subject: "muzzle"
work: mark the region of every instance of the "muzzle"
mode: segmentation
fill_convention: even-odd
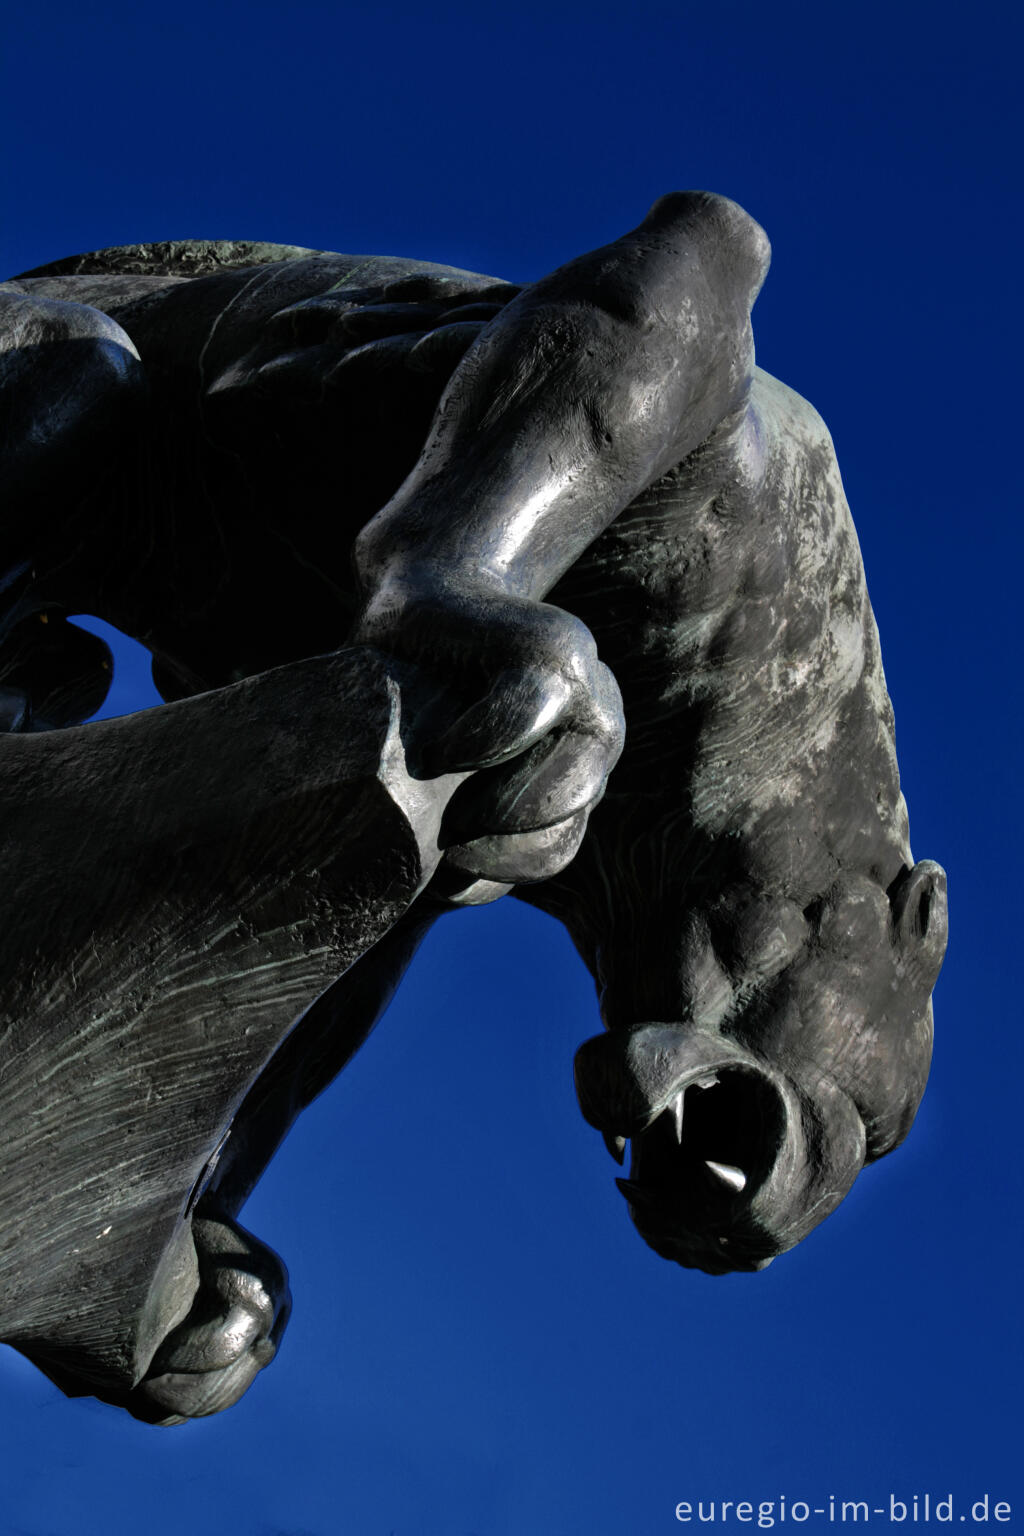
[[[764,1268],[776,1255],[794,1246],[841,1202],[864,1163],[865,1133],[861,1117],[849,1096],[811,1064],[790,1062],[778,1067],[718,1033],[674,1024],[648,1024],[594,1038],[579,1048],[575,1068],[577,1092],[585,1119],[605,1134],[606,1145],[619,1162],[624,1161],[627,1141],[631,1146],[630,1177],[618,1181],[642,1238],[662,1256],[713,1274]]]

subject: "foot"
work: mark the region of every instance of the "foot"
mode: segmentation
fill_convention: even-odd
[[[210,1415],[234,1404],[245,1393],[257,1375],[274,1358],[290,1312],[291,1301],[286,1270],[277,1255],[230,1218],[218,1214],[194,1218],[193,1232],[199,1267],[199,1287],[187,1318],[171,1332],[157,1351],[148,1373],[123,1404],[135,1417],[166,1427],[193,1418]]]

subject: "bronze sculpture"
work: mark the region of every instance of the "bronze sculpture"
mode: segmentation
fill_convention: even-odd
[[[713,1272],[761,1268],[835,1208],[863,1164],[903,1138],[924,1087],[930,1044],[930,995],[945,946],[944,877],[936,864],[912,862],[892,742],[892,722],[859,554],[827,432],[807,403],[754,367],[749,312],[768,265],[764,234],[736,205],[703,193],[665,197],[637,230],[526,288],[420,263],[218,242],[125,248],[62,262],[4,285],[3,401],[7,414],[3,639],[8,867],[21,894],[6,946],[4,1335],[70,1391],[91,1391],[160,1423],[214,1411],[236,1399],[274,1352],[289,1305],[280,1262],[236,1223],[237,1212],[294,1116],[346,1062],[378,1018],[423,932],[449,906],[515,892],[563,920],[597,981],[607,1033],[580,1049],[576,1077],[583,1112],[631,1173],[621,1184],[640,1234],[662,1255]],[[106,693],[106,650],[65,616],[92,611],[148,645],[165,708],[100,726],[80,726]],[[69,863],[55,898],[46,847]]]

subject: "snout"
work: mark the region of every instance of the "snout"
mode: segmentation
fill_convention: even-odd
[[[577,1092],[585,1119],[603,1132],[610,1152],[621,1163],[630,1144],[629,1178],[617,1180],[641,1237],[662,1256],[712,1274],[760,1269],[800,1240],[840,1203],[864,1162],[865,1142],[862,1120],[851,1100],[824,1073],[787,1063],[785,1071],[717,1033],[673,1024],[649,1024],[592,1039],[576,1055]]]

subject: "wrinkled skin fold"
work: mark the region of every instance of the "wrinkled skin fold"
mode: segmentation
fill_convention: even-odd
[[[946,943],[945,876],[910,853],[889,705],[857,541],[826,429],[808,404],[755,367],[749,314],[769,263],[764,232],[728,199],[687,192],[661,199],[637,229],[526,287],[422,263],[227,242],[174,242],[74,257],[0,286],[0,398],[10,430],[0,474],[4,505],[0,600],[0,715],[12,736],[72,730],[100,706],[109,682],[109,654],[69,616],[93,612],[147,645],[161,696],[181,709],[250,680],[261,699],[273,671],[361,645],[390,672],[400,705],[402,780],[442,786],[417,900],[330,985],[283,1013],[261,1067],[240,1071],[221,1132],[195,1154],[172,1247],[153,1266],[146,1344],[121,1371],[30,1330],[5,1334],[69,1393],[92,1392],[150,1422],[173,1424],[230,1406],[275,1354],[290,1308],[285,1268],[236,1217],[295,1115],[341,1070],[380,1016],[423,934],[451,906],[517,894],[563,921],[596,980],[606,1032],[579,1049],[575,1078],[582,1111],[625,1171],[619,1183],[640,1236],[661,1256],[714,1274],[761,1269],[835,1209],[863,1165],[895,1147],[908,1130],[927,1079],[933,989]]]

